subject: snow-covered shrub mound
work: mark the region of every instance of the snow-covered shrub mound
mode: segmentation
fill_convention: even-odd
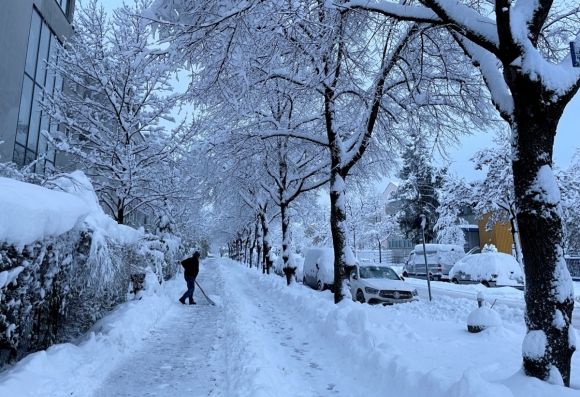
[[[485,297],[482,291],[479,291],[477,295],[477,299],[479,307],[470,313],[467,318],[467,328],[469,332],[474,333],[480,332],[488,328],[501,326],[502,322],[501,317],[497,312],[486,306],[485,301]]]
[[[90,181],[83,172],[78,170],[73,172],[46,184],[56,190],[60,190],[81,199],[90,210],[90,213],[86,216],[85,225],[88,228],[93,230],[96,238],[107,238],[111,239],[118,244],[136,244],[142,235],[142,233],[135,229],[125,225],[120,225],[104,212],[100,205],[96,194]]]
[[[500,315],[494,310],[486,306],[482,306],[474,310],[468,315],[467,322],[467,326],[469,331],[474,333],[479,332],[485,329],[496,326],[501,326],[502,323]]]
[[[100,318],[128,297],[133,297],[143,285],[152,286],[151,280],[158,284],[176,268],[175,261],[180,240],[169,237],[152,236],[124,225],[119,225],[102,210],[90,182],[82,172],[77,171],[45,184],[51,189],[0,177],[0,365],[15,361],[32,352],[45,349],[55,343],[70,341],[87,330]],[[135,277],[141,277],[138,287],[133,282]]]
[[[0,178],[0,241],[21,249],[26,245],[31,244],[46,237],[54,237],[63,234],[76,227],[80,227],[87,216],[90,212],[90,208],[79,198],[62,192],[54,191],[35,185],[5,178]]]

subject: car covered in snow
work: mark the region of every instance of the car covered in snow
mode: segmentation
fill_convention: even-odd
[[[425,251],[427,258],[428,275],[431,280],[440,281],[450,281],[449,273],[455,263],[466,255],[461,245],[443,244],[425,244]],[[427,277],[423,244],[418,244],[410,254],[403,269],[403,277],[409,277],[426,279]]]
[[[305,254],[303,266],[303,285],[322,291],[326,289],[331,289],[332,291],[334,280],[334,252],[333,248],[311,248]]]
[[[499,252],[485,252],[480,254],[475,254],[469,255],[456,262],[449,274],[450,279],[453,283],[460,284],[469,284],[480,283],[488,287],[497,287],[508,286],[520,289],[524,289],[524,278],[523,273],[519,264],[514,257],[508,254]]]
[[[418,300],[418,293],[415,288],[401,279],[393,269],[388,266],[383,266],[364,263],[366,264],[358,264],[351,270],[350,275],[351,292],[353,300],[363,303],[388,305],[398,303],[404,303]]]

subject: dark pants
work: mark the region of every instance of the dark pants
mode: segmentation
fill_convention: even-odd
[[[185,301],[186,297],[187,298],[189,299],[189,303],[191,303],[195,300],[193,300],[193,295],[195,287],[195,277],[191,276],[185,276],[185,282],[186,280],[188,290],[186,291],[180,299],[181,301]]]

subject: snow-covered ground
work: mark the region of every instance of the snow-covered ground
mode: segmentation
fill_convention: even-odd
[[[335,306],[331,293],[314,291],[297,284],[286,287],[284,278],[274,275],[267,276],[227,259],[204,261],[198,281],[218,306],[210,306],[196,289],[197,306],[183,306],[176,301],[186,285],[180,276],[166,283],[158,293],[150,293],[141,300],[125,303],[99,322],[80,344],[58,345],[31,355],[0,375],[0,396],[246,396],[428,396],[527,397],[580,396],[580,354],[573,356],[572,389],[554,386],[524,376],[521,372],[521,346],[525,331],[522,308],[496,303],[494,308],[501,316],[504,325],[471,335],[466,329],[466,317],[477,306],[474,300],[436,294],[434,300],[387,307],[373,307],[348,301]]]

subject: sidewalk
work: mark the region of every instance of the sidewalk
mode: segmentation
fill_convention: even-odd
[[[219,324],[222,320],[221,306],[211,306],[197,287],[194,294],[197,305],[181,305],[176,299],[185,291],[185,282],[178,276],[177,280],[168,283],[166,291],[175,303],[168,311],[163,319],[151,330],[150,334],[136,350],[127,353],[126,357],[120,361],[103,383],[102,387],[95,391],[94,397],[165,396],[217,396],[222,395],[216,381],[220,376],[219,371],[223,371],[223,358],[218,351],[214,350]],[[206,293],[211,294],[215,289],[214,282],[207,275],[208,270],[202,267],[198,280]]]

